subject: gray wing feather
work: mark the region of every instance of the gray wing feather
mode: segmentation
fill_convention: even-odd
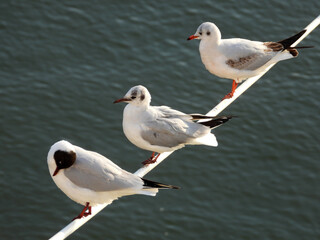
[[[180,111],[176,110],[173,109],[167,106],[153,106],[153,108],[157,113],[158,117],[165,118],[173,118],[175,117],[188,120],[193,118],[188,114],[186,114]]]
[[[187,143],[192,139],[196,138],[209,132],[210,128],[204,126],[193,122],[190,120],[191,116],[186,114],[180,115],[182,113],[174,110],[172,111],[165,111],[165,113],[153,121],[149,121],[145,122],[142,126],[142,131],[141,135],[143,139],[151,143],[149,144],[173,148],[181,144]]]
[[[94,152],[87,151],[80,148],[76,148],[77,159],[73,165],[69,168],[64,171],[66,177],[75,184],[80,187],[85,188],[99,192],[104,191],[113,191],[132,188],[138,188],[143,185],[143,181],[138,177],[122,169],[108,159],[101,155]]]
[[[148,142],[152,145],[154,145],[172,148],[184,143],[186,143],[189,137],[185,134],[184,133],[182,129],[181,129],[177,131],[176,127],[165,120],[157,120],[155,125],[154,123],[150,122],[144,124],[142,134],[141,133],[142,138]]]
[[[263,66],[264,65],[273,58],[274,55],[268,55],[270,54],[265,55],[256,54],[252,55],[251,55],[237,59],[230,59],[226,61],[226,64],[233,68],[241,70],[255,70]]]
[[[241,70],[255,70],[263,66],[275,56],[276,52],[271,48],[267,45],[262,42],[252,41],[244,39],[226,39],[223,43],[222,49],[223,48],[227,49],[225,50],[227,59],[226,62],[230,67]],[[235,57],[235,52],[229,50],[232,49],[236,46],[238,50]]]

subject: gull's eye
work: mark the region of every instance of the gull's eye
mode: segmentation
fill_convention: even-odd
[[[136,97],[137,96],[132,96],[131,99],[135,99]]]
[[[209,30],[207,33],[208,37],[210,34]]]
[[[202,32],[199,32],[200,35],[202,35]]]

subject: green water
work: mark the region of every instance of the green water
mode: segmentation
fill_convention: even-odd
[[[1,202],[0,207],[0,239],[47,239],[65,226],[81,211],[82,207],[69,199],[54,184],[48,172],[46,157],[51,145],[61,139],[66,139],[78,146],[101,153],[128,171],[135,171],[151,153],[137,148],[126,139],[122,131],[122,112],[124,105],[113,105],[113,101],[123,96],[130,87],[139,84],[146,86],[152,94],[152,105],[167,105],[188,113],[207,113],[231,88],[231,81],[211,75],[201,63],[197,41],[185,41],[203,21],[214,21],[220,29],[224,38],[240,37],[264,41],[275,41],[283,39],[299,31],[319,15],[320,4],[319,0],[293,1],[100,1],[0,1],[0,156],[1,160],[0,175]],[[251,240],[262,239],[311,240],[320,239],[319,115],[320,35],[318,27],[302,44],[317,46],[313,49],[301,50],[298,58],[278,64],[242,96],[222,113],[240,116],[215,130],[220,147],[189,146],[176,152],[145,177],[153,180],[181,186],[179,191],[162,191],[154,198],[143,196],[129,196],[114,202],[68,239],[174,239],[213,239],[217,240],[242,239]]]

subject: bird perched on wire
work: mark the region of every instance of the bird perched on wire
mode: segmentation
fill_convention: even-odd
[[[293,58],[298,56],[297,48],[310,48],[310,46],[296,47],[291,47],[291,45],[299,39],[306,31],[306,29],[291,37],[277,42],[261,42],[238,38],[225,39],[221,39],[221,34],[219,29],[214,23],[208,22],[203,22],[198,28],[195,34],[190,36],[187,40],[198,39],[200,40],[199,49],[202,61],[208,71],[216,76],[233,80],[231,92],[224,97],[225,100],[232,97],[238,84],[247,79],[255,76],[266,71],[267,67],[279,61]]]
[[[142,163],[147,164],[154,163],[161,153],[177,150],[187,145],[200,145],[217,146],[218,144],[215,136],[210,130],[228,121],[233,116],[226,116],[216,117],[206,116],[199,114],[186,114],[166,106],[150,106],[151,96],[148,90],[143,86],[139,85],[133,87],[127,92],[123,98],[114,101],[114,103],[124,102],[128,103],[123,112],[123,130],[128,140],[138,147],[153,152],[152,156]],[[203,120],[200,122],[194,122],[197,120]],[[155,156],[156,151],[159,155]]]
[[[63,140],[56,143],[50,148],[47,159],[50,174],[55,183],[69,198],[78,203],[85,206],[81,213],[75,219],[84,217],[91,214],[91,206],[106,203],[110,204],[114,200],[120,197],[128,195],[140,194],[152,196],[155,196],[159,189],[176,189],[180,187],[164,184],[144,179],[137,176],[122,169],[107,158],[95,152],[89,151],[77,146],[73,145],[67,141]]]

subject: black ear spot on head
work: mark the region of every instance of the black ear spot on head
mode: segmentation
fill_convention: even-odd
[[[137,95],[137,90],[135,88],[131,93],[132,98],[133,97],[136,97]]]
[[[142,102],[145,98],[145,95],[143,93],[140,97],[140,99]]]
[[[211,34],[208,30],[207,35],[209,36]]]
[[[56,163],[58,169],[63,169],[71,167],[74,163],[76,159],[76,153],[72,151],[69,152],[58,150],[54,153],[54,159]]]

